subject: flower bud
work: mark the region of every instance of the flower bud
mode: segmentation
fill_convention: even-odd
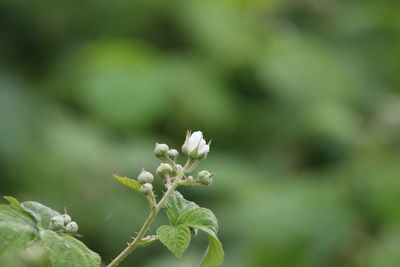
[[[161,163],[157,169],[156,171],[158,175],[162,178],[167,178],[165,177],[171,176],[172,172],[173,172],[173,168],[167,163]]]
[[[182,147],[182,151],[190,157],[189,158],[202,160],[202,159],[206,158],[207,155],[210,149],[210,141],[207,145],[203,137],[203,135],[201,131],[197,131],[192,134],[188,130],[186,137],[185,143]]]
[[[152,184],[148,183],[143,184],[140,188],[140,191],[145,194],[150,193],[153,189],[153,188]]]
[[[64,227],[64,220],[62,215],[57,215],[59,216],[55,216],[51,218],[51,228],[55,230],[58,230]]]
[[[78,230],[78,224],[75,222],[73,221],[67,224],[65,229],[67,233],[76,233]]]
[[[153,182],[154,178],[153,174],[147,171],[143,170],[142,170],[140,174],[138,175],[137,179],[140,184],[151,183]]]
[[[170,149],[168,152],[168,156],[171,160],[175,161],[173,160],[176,160],[179,155],[179,152],[175,149]]]
[[[63,214],[62,217],[63,217],[64,225],[66,225],[71,222],[71,217],[67,214]]]
[[[211,185],[213,181],[212,176],[213,178],[213,174],[205,170],[198,172],[198,178],[200,183],[204,185]]]
[[[155,147],[154,154],[157,157],[166,157],[168,153],[169,149],[168,145],[164,144],[159,144],[157,143]]]

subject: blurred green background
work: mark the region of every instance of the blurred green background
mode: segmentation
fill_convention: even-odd
[[[224,266],[233,267],[337,267],[400,267],[400,27],[400,2],[391,0],[319,0],[151,1],[139,0],[29,1],[1,0],[0,6],[0,195],[13,195],[22,201],[35,200],[61,211],[65,208],[80,225],[81,240],[101,255],[105,264],[118,254],[144,221],[146,214],[146,200],[113,181],[112,172],[135,178],[142,166],[153,170],[159,163],[151,154],[156,141],[180,149],[187,129],[202,130],[207,138],[213,140],[210,154],[200,167],[215,173],[214,186],[182,189],[187,198],[212,209],[219,219],[221,240],[227,253]],[[204,235],[192,243],[182,260],[177,260],[160,243],[136,251],[120,266],[163,267],[196,267],[207,244]],[[2,266],[46,266],[39,248],[1,258]],[[164,214],[152,228],[166,220]]]

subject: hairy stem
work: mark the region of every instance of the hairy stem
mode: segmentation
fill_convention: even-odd
[[[133,242],[129,243],[127,247],[106,267],[113,267],[118,265],[131,253],[141,244],[142,239],[156,216],[163,206],[165,202],[179,184],[180,181],[183,176],[183,172],[180,172],[173,183],[170,185],[160,201],[154,206],[150,208],[150,213]]]

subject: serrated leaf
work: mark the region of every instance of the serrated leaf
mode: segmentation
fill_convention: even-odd
[[[204,208],[194,208],[196,209],[189,210],[182,214],[179,218],[177,222],[177,224],[185,224],[193,227],[197,227],[200,226],[205,227],[209,229],[215,234],[217,233],[218,229],[218,222],[215,216],[211,210]]]
[[[119,176],[116,174],[113,175],[114,179],[115,179],[122,184],[136,191],[140,192],[140,186],[141,186],[139,182],[133,179],[127,177],[123,177]]]
[[[4,196],[5,199],[9,202],[11,206],[19,211],[25,212],[24,211],[24,210],[19,201],[15,198],[11,196]]]
[[[26,212],[30,215],[38,222],[40,222],[42,227],[46,229],[50,229],[51,223],[51,219],[52,217],[60,215],[60,213],[40,203],[32,201],[26,201],[21,204],[21,205]]]
[[[177,191],[174,191],[170,196],[165,203],[165,206],[168,217],[171,224],[175,225],[179,224],[177,222],[180,216],[187,211],[192,210],[198,208],[198,205],[195,203],[187,200],[183,198],[182,194]]]
[[[82,242],[71,236],[67,234],[60,233],[56,233],[52,231],[48,230],[43,230],[39,233],[44,246],[49,252],[50,259],[54,267],[94,267],[99,266],[101,261],[100,256],[96,253],[87,248]]]
[[[36,240],[38,235],[38,232],[36,228],[35,223],[29,216],[22,212],[10,206],[0,205],[0,255],[17,250],[26,248],[28,246]]]
[[[180,258],[185,251],[188,247],[190,243],[191,235],[190,231],[188,226],[182,225],[174,226],[168,225],[163,225],[157,229],[157,234],[160,240],[176,257]]]
[[[219,240],[215,234],[208,228],[203,226],[196,226],[196,228],[205,232],[208,236],[209,240],[209,244],[204,255],[200,264],[200,267],[211,267],[218,266],[222,264],[224,260],[224,253],[221,242]]]

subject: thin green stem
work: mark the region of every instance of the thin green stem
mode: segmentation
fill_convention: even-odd
[[[183,172],[180,172],[174,182],[170,185],[160,201],[156,204],[150,208],[150,213],[140,230],[133,242],[129,243],[127,247],[106,267],[113,267],[118,265],[131,253],[140,245],[143,237],[156,216],[163,206],[164,206],[165,202],[179,184],[183,175]]]

